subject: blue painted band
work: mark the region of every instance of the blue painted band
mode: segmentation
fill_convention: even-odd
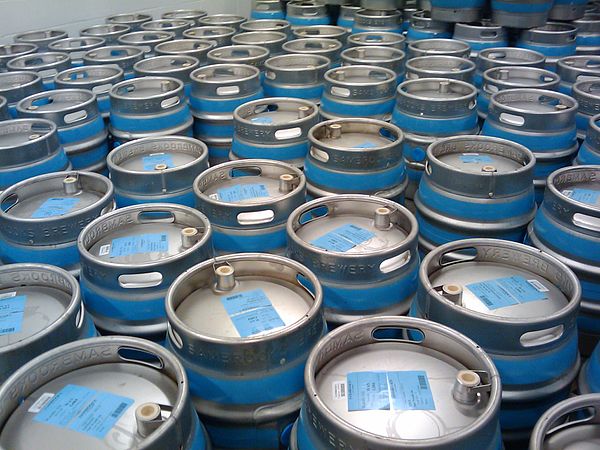
[[[342,17],[339,17],[337,21],[337,25],[351,30],[354,24],[354,20],[350,19],[346,19]]]
[[[100,113],[106,113],[110,112],[110,97],[107,95],[100,95],[102,96],[97,96],[98,105]]]
[[[482,73],[478,72],[476,72],[473,77],[473,84],[479,89],[481,89],[483,81],[483,77]]]
[[[492,9],[506,12],[511,13],[518,13],[522,14],[535,13],[543,13],[549,11],[552,6],[552,0],[545,1],[545,2],[536,4],[532,4],[528,2],[518,3],[511,2],[509,3],[497,0],[492,0]]]
[[[452,33],[448,31],[425,31],[417,30],[413,27],[409,27],[406,38],[409,42],[411,41],[427,39],[440,38],[452,38]]]
[[[223,158],[228,160],[230,151],[230,147],[213,146],[207,144],[209,154],[209,158]]]
[[[251,13],[251,18],[254,19],[285,19],[285,14],[281,11],[260,11],[252,10]]]
[[[287,243],[287,237],[285,227],[281,227],[275,231],[266,231],[261,234],[252,234],[246,235],[240,234],[227,234],[222,232],[220,228],[214,226],[213,231],[213,244],[216,251],[231,253],[244,252],[269,252],[286,247]]]
[[[486,4],[486,0],[431,0],[432,7],[441,8],[457,9],[478,8],[482,8]]]
[[[406,171],[403,163],[391,167],[387,169],[367,172],[338,172],[327,170],[325,165],[315,164],[311,158],[307,158],[305,162],[304,171],[308,182],[323,189],[336,191],[343,190],[346,192],[376,191],[390,189],[399,185],[403,182],[406,176]]]
[[[397,108],[394,108],[391,122],[399,127],[405,132],[416,134],[431,136],[446,136],[475,129],[477,127],[478,119],[476,108],[473,108],[466,116],[437,118],[422,117],[409,115],[401,111]]]
[[[373,28],[366,27],[362,27],[361,25],[354,22],[352,26],[352,32],[353,34],[357,33],[368,32],[373,31]],[[402,24],[397,24],[397,26],[393,27],[378,28],[377,31],[382,31],[396,33],[400,34],[403,30],[402,28]]]
[[[576,37],[576,45],[579,46],[599,46],[600,44],[600,36],[598,35],[586,35],[578,34]]]
[[[482,113],[487,114],[489,107],[490,99],[489,95],[484,94],[480,91],[479,96],[478,94],[477,101],[478,111]]]
[[[264,97],[262,86],[259,91],[241,98],[227,99],[209,99],[199,98],[191,96],[190,99],[190,105],[193,110],[205,113],[231,113],[239,106],[250,101],[260,99]]]
[[[586,133],[589,126],[589,122],[590,116],[585,114],[579,113],[576,116],[576,127],[578,132],[583,132],[584,134]]]
[[[220,449],[249,449],[247,450],[256,449],[276,449],[280,448],[279,435],[279,430],[272,428],[249,426],[243,427],[241,423],[236,426],[226,426],[226,424],[219,426],[212,423],[207,423],[206,427],[211,439],[212,443]]]
[[[526,42],[519,41],[517,43],[517,47],[532,50],[541,53],[546,56],[555,57],[564,57],[568,56],[575,55],[576,49],[576,43],[574,42],[568,45],[555,46],[545,45],[539,45]]]
[[[264,89],[266,97],[288,97],[299,98],[309,100],[318,100],[321,98],[323,91],[323,84],[304,87],[295,87],[293,88],[274,85],[266,78],[264,85]]]
[[[567,388],[548,396],[543,397],[527,402],[503,402],[500,411],[500,423],[503,430],[531,430],[544,412],[557,403],[567,398],[569,394],[569,386]]]
[[[88,151],[75,153],[76,154],[69,154],[68,156],[73,168],[78,170],[83,169],[94,166],[102,161],[104,161],[109,151],[108,144],[108,140],[105,140],[102,144]]]
[[[8,105],[8,109],[10,116],[14,119],[18,118],[18,116],[16,108],[16,104],[12,105]]]
[[[310,17],[306,18],[295,16],[287,16],[286,19],[292,26],[299,26],[322,25],[329,25],[331,22],[329,16],[314,17]]]
[[[207,450],[207,442],[204,428],[201,424],[198,417],[196,413],[191,414],[194,425],[195,433],[194,431],[194,436],[191,443],[190,450]]]
[[[68,128],[58,128],[58,134],[62,144],[69,144],[81,142],[97,136],[104,132],[105,132],[105,125],[103,119],[99,114],[94,120],[84,125]]]
[[[407,167],[407,173],[409,180],[409,182],[416,183],[417,185],[418,186],[423,174],[423,171],[417,170],[415,170],[409,167]]]
[[[132,79],[136,77],[134,72],[132,71],[125,71],[124,74],[124,80],[128,80]]]
[[[591,392],[596,393],[600,393],[600,345],[597,345],[595,349],[589,359],[585,368],[584,374],[589,388]]]
[[[20,181],[39,175],[66,170],[70,165],[68,158],[62,149],[50,158],[27,166],[16,167],[6,170],[0,170],[0,188],[3,189],[8,187]]]
[[[234,132],[234,128],[233,121],[224,121],[220,123],[210,122],[205,122],[196,118],[194,120],[194,135],[199,136],[204,136],[212,138],[227,138],[231,139]]]
[[[55,89],[55,84],[53,78],[49,79],[42,79],[43,87],[44,85],[44,90],[50,91]]]
[[[178,204],[191,207],[195,207],[195,197],[192,189],[182,192],[175,193],[171,195],[167,194],[162,194],[155,196],[145,196],[132,194],[115,189],[115,201],[118,208],[134,205],[149,203],[169,203]]]
[[[79,254],[76,241],[74,241],[56,246],[28,246],[15,244],[5,239],[0,239],[0,259],[5,263],[40,263],[49,264],[69,269],[79,263]]]
[[[428,145],[416,145],[407,141],[403,142],[403,155],[407,161],[418,162],[425,162],[426,156],[426,152]]]
[[[577,162],[582,165],[596,165],[600,164],[600,152],[594,151],[594,149],[589,146],[585,140],[578,153],[577,158]]]
[[[377,103],[369,103],[367,104],[359,102],[353,103],[338,103],[335,98],[328,96],[324,91],[321,100],[321,109],[323,112],[332,114],[356,117],[365,117],[390,114],[394,108],[395,98],[382,100],[377,98]]]
[[[561,6],[568,6],[585,5],[587,4],[587,0],[554,0],[554,6],[560,5]]]
[[[122,116],[115,112],[111,112],[110,118],[111,126],[117,130],[123,130],[129,132],[148,132],[162,130],[180,126],[190,119],[191,115],[189,107],[186,104],[174,111],[153,116]]]
[[[504,138],[522,144],[532,151],[540,153],[547,152],[552,152],[560,150],[564,150],[569,148],[576,144],[576,129],[575,124],[567,130],[559,133],[549,134],[540,133],[529,135],[525,135],[519,132],[499,127],[494,121],[489,118],[484,122],[481,134],[483,135]]]
[[[234,136],[231,149],[233,154],[242,159],[268,159],[280,161],[289,161],[295,159],[300,159],[305,158],[309,148],[308,139],[304,142],[291,145],[286,145],[281,143],[277,146],[272,146],[265,144],[259,144],[251,145],[240,141],[235,134]]]

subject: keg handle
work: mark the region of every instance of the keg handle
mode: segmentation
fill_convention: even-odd
[[[75,323],[76,329],[81,330],[85,322],[85,310],[83,302],[81,302],[80,307],[75,319]]]
[[[159,272],[153,272],[130,274],[122,274],[118,276],[118,282],[121,288],[128,289],[141,289],[155,287],[160,285],[163,281],[163,275]]]
[[[528,331],[522,334],[519,339],[520,344],[525,348],[530,348],[545,345],[558,340],[564,335],[565,326],[561,324],[555,326],[539,330]]]
[[[559,404],[554,407],[556,409],[550,418],[545,420],[551,420],[550,428],[546,433],[546,437],[568,428],[583,424],[600,424],[600,407],[593,400],[587,399],[588,395],[576,397],[579,400],[576,404],[563,406]],[[574,420],[568,420],[573,417],[580,417],[585,416]],[[595,398],[598,394],[593,394]],[[576,415],[572,413],[581,413]]]
[[[383,274],[387,274],[397,270],[405,266],[411,261],[412,257],[412,252],[409,250],[393,257],[385,260],[380,263],[379,269]]]
[[[572,217],[572,223],[577,227],[596,232],[600,232],[600,217],[596,217],[581,213],[575,213]]]

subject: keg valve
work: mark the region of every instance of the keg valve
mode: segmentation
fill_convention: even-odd
[[[328,125],[328,129],[330,137],[330,138],[337,139],[341,137],[342,133],[342,127],[341,125],[337,123],[333,123],[333,124]]]
[[[468,370],[460,370],[457,375],[454,384],[452,392],[453,398],[458,402],[462,404],[471,405],[477,403],[479,393],[489,392],[491,389],[491,384],[487,380],[489,379],[489,375],[486,371]],[[486,380],[486,382],[481,381],[483,376]]]
[[[391,209],[384,207],[380,207],[375,210],[374,221],[374,225],[376,229],[381,230],[386,230],[390,228],[391,222]]]
[[[197,243],[199,232],[197,228],[190,227],[186,227],[181,230],[181,245],[184,250],[190,248]]]
[[[297,185],[297,181],[298,181],[297,177],[291,174],[282,174],[279,178],[279,191],[282,193],[287,193],[292,192]]]
[[[310,108],[307,106],[303,106],[305,105],[298,107],[298,119],[306,118],[310,113]]]
[[[69,195],[73,195],[77,193],[79,190],[79,185],[77,176],[69,175],[63,179],[63,187],[65,194]]]
[[[227,264],[216,267],[214,270],[216,278],[216,286],[217,290],[222,291],[231,291],[235,286],[235,270],[231,265]]]
[[[458,306],[462,306],[462,298],[463,290],[462,286],[455,284],[446,284],[442,286],[442,295],[449,300]]]
[[[144,403],[137,407],[135,411],[135,416],[138,434],[142,437],[147,437],[162,425],[165,420],[162,414],[163,408],[168,409],[171,408],[155,403]]]

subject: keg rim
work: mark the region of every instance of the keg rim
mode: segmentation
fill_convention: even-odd
[[[285,33],[280,31],[270,30],[257,30],[255,31],[246,31],[235,34],[232,38],[232,43],[237,46],[238,45],[252,45],[261,46],[280,43],[286,41],[289,36]],[[270,39],[264,39],[260,41],[247,43],[239,40],[255,36],[265,36],[268,34],[272,35]]]
[[[22,84],[15,87],[11,87],[7,89],[2,89],[0,85],[0,94],[1,94],[26,87],[32,86],[36,84],[42,82],[42,78],[37,72],[20,70],[22,71],[12,71],[8,72],[0,73],[0,79],[5,77],[18,76],[29,77],[30,79]]]
[[[270,105],[286,103],[291,104],[296,104],[300,106],[305,106],[311,108],[312,112],[306,117],[294,119],[286,123],[285,126],[299,125],[305,122],[309,122],[315,119],[319,113],[319,106],[309,100],[293,97],[267,97],[260,99],[254,100],[244,103],[236,108],[233,113],[234,122],[238,121],[246,125],[259,128],[269,128],[275,126],[271,124],[265,124],[255,123],[240,114],[241,111],[246,108],[253,108],[255,111],[258,106],[270,106]]]
[[[439,77],[434,78],[420,78],[412,80],[404,80],[397,88],[397,93],[416,101],[426,101],[432,103],[439,103],[451,101],[455,102],[464,101],[471,99],[475,99],[477,95],[477,88],[471,84],[461,80]],[[423,97],[423,96],[416,95],[406,90],[405,87],[414,84],[419,84],[432,83],[432,82],[436,83],[447,82],[460,86],[464,89],[470,90],[470,92],[462,94],[460,97],[450,98]]]
[[[7,61],[16,57],[38,52],[39,48],[36,44],[25,42],[17,42],[13,43],[4,44],[0,45],[0,50],[6,50],[6,53],[0,53],[0,60],[5,60]],[[10,52],[13,47],[26,47],[28,50],[21,50],[14,53]]]
[[[369,45],[380,45],[381,42],[390,44],[386,46],[401,44],[405,44],[406,38],[402,34],[385,31],[373,31],[371,32],[365,32],[353,33],[348,36],[348,42],[354,44],[354,45],[359,44],[362,46]],[[370,44],[366,41],[356,40],[362,37],[374,36],[372,35],[380,36],[384,38],[379,42]],[[390,40],[385,41],[385,38],[390,38]]]
[[[254,79],[258,79],[260,75],[260,70],[255,66],[249,64],[235,63],[225,63],[221,64],[212,64],[197,68],[190,75],[191,82],[211,84],[216,86],[219,85],[224,84],[223,80],[215,79],[205,79],[198,78],[198,74],[203,71],[213,71],[217,69],[236,69],[245,70],[251,73],[236,80],[226,80],[226,84],[233,82],[234,83],[242,83]]]
[[[202,26],[189,28],[183,31],[183,35],[185,38],[204,39],[209,39],[213,38],[216,39],[226,37],[232,37],[236,32],[236,28],[224,25],[212,25],[210,26]],[[203,35],[201,36],[196,36],[193,34],[200,31],[205,31],[203,32],[214,31],[221,31],[223,34],[215,34],[208,36]]]
[[[598,173],[600,176],[600,165],[596,164],[592,165],[583,165],[569,166],[558,169],[553,172],[547,177],[546,190],[550,191],[550,193],[568,204],[576,205],[577,209],[586,211],[593,215],[600,217],[600,207],[576,200],[563,194],[556,186],[555,180],[559,177],[566,173],[574,173],[584,171],[592,171]],[[596,117],[600,119],[600,115],[599,113]]]
[[[78,37],[70,37],[57,40],[50,43],[48,47],[51,51],[64,52],[68,52],[85,51],[94,48],[104,46],[106,45],[106,39],[96,36],[80,36]],[[78,41],[82,44],[78,47],[60,47],[61,44],[78,42]]]
[[[106,23],[102,24],[98,24],[90,26],[80,30],[80,35],[99,36],[111,36],[116,35],[125,34],[131,31],[131,27],[124,23]],[[94,33],[95,30],[104,28],[105,29],[111,29],[111,31],[102,32]]]
[[[155,52],[157,52],[157,56],[180,55],[185,55],[188,53],[192,53],[205,51],[206,53],[216,47],[216,43],[207,39],[193,38],[187,38],[185,39],[176,39],[159,43],[155,48]],[[168,49],[168,47],[173,45],[183,47],[183,49]],[[193,44],[200,44],[205,47],[193,47]],[[187,44],[189,44],[189,48],[185,48]]]
[[[571,269],[564,263],[554,256],[536,248],[521,243],[491,238],[471,238],[449,242],[431,250],[423,259],[419,268],[419,284],[425,295],[434,297],[436,301],[453,308],[459,314],[477,321],[491,324],[499,322],[521,325],[529,325],[534,326],[567,317],[576,313],[580,306],[581,296],[581,287],[578,279]],[[462,249],[475,248],[479,246],[485,246],[503,249],[510,249],[526,255],[548,260],[567,277],[573,288],[573,293],[566,293],[552,281],[552,284],[560,290],[569,302],[562,308],[552,313],[541,316],[524,318],[495,315],[459,306],[435,291],[430,279],[430,269],[436,268],[436,271],[444,267],[448,267],[451,263],[442,264],[441,258],[445,255],[455,253]],[[456,264],[478,260],[476,256],[457,262]]]
[[[323,295],[322,286],[315,274],[304,265],[290,258],[274,254],[255,252],[248,253],[235,253],[214,257],[199,263],[182,272],[171,284],[165,297],[165,307],[168,325],[167,337],[171,341],[171,321],[175,324],[177,328],[193,336],[207,342],[219,344],[254,345],[258,342],[267,342],[279,339],[283,336],[290,335],[298,331],[317,317],[322,309]],[[314,300],[309,309],[297,320],[284,328],[258,336],[240,337],[217,336],[204,333],[189,326],[180,319],[175,306],[175,295],[182,284],[193,278],[195,273],[214,266],[219,263],[225,263],[237,261],[252,261],[255,260],[265,260],[271,263],[285,265],[295,269],[301,274],[306,277],[313,287],[314,293],[300,283],[299,284]]]
[[[247,20],[247,18],[243,16],[234,14],[224,13],[214,14],[207,15],[198,19],[198,24],[213,26],[211,25],[226,26],[233,25],[235,29],[235,25],[239,25]]]
[[[540,67],[520,66],[497,66],[488,69],[483,72],[483,77],[482,90],[488,93],[485,89],[486,84],[505,86],[512,86],[521,89],[522,85],[517,83],[511,82],[510,78],[506,80],[491,77],[491,74],[504,70],[513,71],[517,73],[533,72],[541,76],[553,78],[551,80],[542,82],[537,86],[530,88],[537,89],[541,89],[554,90],[558,88],[561,80],[559,75],[552,71]]]
[[[216,65],[221,62],[235,64],[236,61],[240,61],[240,65],[245,63],[242,61],[255,61],[260,64],[264,63],[264,60],[268,59],[270,53],[268,49],[259,45],[251,44],[238,44],[234,45],[230,45],[219,47],[212,49],[206,54],[209,61],[214,60]],[[254,54],[249,54],[246,56],[237,57],[230,54],[237,50],[242,50],[244,49],[250,53],[254,50]],[[229,54],[215,56],[214,51],[220,52],[227,51],[231,53]]]
[[[532,50],[523,48],[502,46],[504,47],[492,47],[479,50],[477,58],[478,63],[484,63],[488,62],[495,63],[499,62],[503,65],[513,65],[530,66],[536,64],[543,65],[546,59],[545,55],[539,52]],[[529,55],[536,58],[521,62],[512,62],[509,64],[504,64],[502,59],[489,58],[489,54],[497,53],[502,52],[508,54],[514,54]]]
[[[126,25],[133,24],[138,24],[154,19],[150,14],[139,12],[133,12],[131,13],[121,13],[112,15],[106,18],[107,23],[126,24]]]
[[[389,46],[363,45],[346,48],[340,53],[342,60],[346,61],[360,63],[354,65],[372,65],[379,63],[401,62],[407,58],[407,53],[404,51],[395,47]],[[375,59],[371,58],[367,61],[374,64],[365,64],[365,60],[361,59],[356,56],[349,56],[349,54],[362,49],[366,52],[374,51],[377,52],[389,52],[389,56],[371,55],[376,57]]]
[[[299,206],[289,215],[286,225],[286,230],[288,238],[293,240],[296,246],[308,246],[311,252],[323,256],[332,255],[341,256],[346,260],[356,260],[364,258],[366,255],[371,256],[383,253],[383,254],[394,253],[406,246],[411,242],[416,241],[418,237],[418,224],[414,215],[404,206],[394,201],[373,195],[355,194],[340,194],[338,195],[328,196],[314,199]],[[397,211],[402,214],[410,225],[410,230],[403,230],[407,233],[406,237],[392,246],[363,253],[353,253],[347,254],[342,252],[332,251],[328,251],[300,238],[296,231],[304,225],[299,223],[299,218],[308,211],[312,210],[319,206],[325,206],[329,203],[337,203],[346,201],[365,202],[379,204]],[[298,221],[298,227],[296,227],[296,221]],[[411,255],[412,258],[417,255]]]
[[[183,74],[190,73],[197,69],[200,65],[199,59],[193,56],[184,54],[170,54],[168,55],[158,55],[138,61],[134,64],[133,69],[136,74],[141,74],[141,77],[154,76],[158,76],[175,77],[175,74]],[[179,65],[172,65],[166,69],[165,65],[158,69],[152,66],[152,63],[161,61],[171,61],[171,63],[175,63],[176,61],[189,63],[189,66]],[[187,75],[184,78],[189,79]],[[143,67],[150,65],[151,67]]]
[[[138,46],[130,45],[108,45],[106,46],[91,50],[85,53],[83,57],[84,61],[90,61],[94,63],[93,65],[104,64],[118,64],[119,61],[129,61],[138,58],[143,58],[144,50]],[[124,55],[113,56],[109,54],[116,50],[122,50],[127,53]],[[98,51],[106,53],[101,56],[97,55],[91,55],[92,52],[100,52]]]
[[[485,426],[490,419],[490,414],[499,412],[501,397],[501,381],[499,373],[492,360],[478,344],[463,334],[447,326],[431,321],[423,319],[403,316],[379,316],[381,317],[359,319],[339,327],[324,336],[312,349],[307,360],[304,373],[305,401],[315,404],[321,415],[325,416],[330,423],[342,423],[345,429],[362,442],[368,441],[380,448],[381,444],[416,445],[434,444],[441,441],[448,446],[454,441],[463,439],[466,431],[472,433]],[[431,330],[454,341],[464,349],[468,348],[472,356],[478,359],[488,372],[492,388],[487,405],[483,412],[467,427],[446,435],[435,438],[420,439],[417,444],[414,439],[401,439],[387,437],[363,430],[339,417],[323,400],[316,385],[316,376],[324,366],[333,360],[319,357],[334,352],[328,351],[327,345],[334,345],[338,336],[350,335],[352,331],[365,327],[371,328],[371,341],[364,341],[352,348],[357,348],[361,346],[381,342],[373,337],[373,332],[380,328],[390,327],[395,325],[399,328],[419,330],[424,335],[422,329]],[[412,342],[408,340],[400,342]]]
[[[406,61],[406,72],[407,74],[412,71],[417,72],[435,72],[440,74],[433,77],[437,78],[443,78],[441,74],[451,72],[455,75],[463,75],[472,72],[474,73],[476,69],[475,63],[469,59],[457,56],[436,54],[437,55],[430,55],[418,56],[410,58]],[[445,61],[452,61],[456,63],[456,67],[453,68],[449,67],[424,67],[414,66],[416,63],[438,61]],[[464,67],[460,67],[462,64]]]
[[[467,56],[472,49],[470,44],[464,41],[452,38],[433,38],[431,39],[421,39],[409,42],[408,47],[409,50],[414,49],[418,51],[436,51],[436,48],[421,48],[422,45],[430,45],[435,46],[435,44],[448,44],[456,48],[450,48],[444,51],[450,51],[454,52],[461,51],[465,51]],[[453,54],[448,56],[454,56]]]
[[[21,42],[25,43],[46,42],[55,39],[60,39],[68,37],[68,32],[64,30],[56,29],[39,29],[37,30],[32,30],[24,32],[18,34],[14,36],[15,43]],[[41,36],[37,38],[31,36],[38,34],[43,34],[46,36]]]
[[[141,31],[167,31],[174,32],[171,30],[180,30],[185,27],[189,28],[196,24],[193,20],[181,19],[166,19],[154,19],[150,21],[145,22],[141,24]],[[161,26],[157,27],[155,26],[160,24],[171,25],[163,27]]]
[[[289,40],[282,45],[283,50],[289,53],[303,53],[312,55],[332,52],[333,53],[339,52],[343,47],[342,43],[339,40],[327,38],[312,37],[310,38],[302,38]],[[322,44],[327,44],[329,48],[317,48],[311,49],[306,47],[306,45],[311,43],[318,42]],[[299,48],[294,48],[294,47],[302,46]]]
[[[253,19],[245,22],[240,25],[240,27],[243,32],[258,31],[265,31],[270,30],[276,31],[275,28],[283,30],[289,30],[291,27],[291,23],[284,19]],[[263,28],[252,28],[252,26],[257,23],[263,24],[272,23],[272,28],[267,27]],[[279,28],[277,24],[281,25]]]
[[[164,12],[161,16],[162,19],[172,19],[176,18],[179,19],[194,20],[201,17],[208,15],[206,11],[198,9],[189,8],[185,8],[181,9],[177,9]],[[187,17],[179,17],[180,14],[190,15]],[[168,17],[172,15],[177,17]]]
[[[575,114],[578,108],[578,102],[571,96],[553,90],[533,88],[520,88],[518,89],[509,89],[501,90],[491,95],[490,100],[490,113],[493,107],[504,111],[517,113],[540,117],[549,115],[553,116],[570,113]],[[512,95],[510,94],[535,95],[539,97],[548,97],[558,99],[563,104],[568,105],[568,109],[551,111],[537,111],[520,107],[513,106],[509,103],[503,103],[497,98],[503,95]]]
[[[43,91],[24,98],[16,104],[16,108],[19,114],[23,116],[32,114],[37,115],[53,114],[60,113],[71,110],[78,110],[78,109],[91,107],[97,109],[97,96],[91,90],[78,88],[65,88],[63,89],[56,89],[48,91]],[[87,97],[83,100],[78,100],[77,104],[72,105],[65,107],[52,108],[44,111],[30,111],[25,106],[26,104],[33,105],[34,102],[40,99],[49,99],[57,96],[68,95],[70,94],[77,94],[83,97]],[[51,106],[52,102],[49,103]]]
[[[119,36],[117,40],[120,46],[137,46],[150,45],[160,43],[167,42],[175,38],[175,33],[167,30],[141,30],[126,33]],[[156,36],[152,39],[144,39],[140,36]],[[140,37],[140,39],[136,38]]]
[[[396,83],[397,75],[393,70],[384,67],[364,64],[358,65],[349,65],[332,68],[326,71],[324,75],[324,80],[326,84],[340,85],[356,87],[373,87],[375,88],[387,85],[391,83]],[[389,77],[384,80],[362,81],[340,81],[332,77],[332,74],[341,71],[354,71],[359,72],[365,70],[383,72]]]
[[[85,65],[87,66],[76,67],[64,70],[54,76],[55,84],[74,86],[80,84],[88,85],[94,83],[108,83],[115,80],[121,81],[124,75],[123,69],[117,66],[105,65]],[[81,72],[86,72],[90,70],[95,71],[106,71],[106,76],[96,79],[91,82],[86,77],[66,80],[60,78]],[[104,94],[108,94],[109,91],[100,93],[100,95]]]
[[[402,19],[403,15],[403,11],[398,9],[394,10],[384,10],[374,9],[366,7],[362,7],[354,14],[366,19],[375,18],[389,19],[390,18]]]
[[[57,134],[57,127],[54,122],[46,119],[38,118],[18,118],[0,122],[0,130],[6,127],[10,127],[21,124],[30,124],[30,128],[36,125],[41,125],[50,128],[41,135],[34,139],[19,143],[3,146],[0,140],[0,150],[12,149],[20,147],[24,145],[37,144],[45,141],[54,134]]]
[[[349,34],[346,28],[341,26],[335,25],[304,25],[296,27],[292,30],[293,36],[297,39],[309,38],[311,37],[318,38],[337,39],[341,39],[345,38]],[[327,30],[330,32],[326,32],[322,35],[319,31],[317,34],[312,34],[302,35],[301,30],[308,30],[309,32],[312,30]]]
[[[25,71],[30,70],[34,71],[57,66],[70,63],[71,59],[69,54],[64,52],[49,52],[33,53],[15,57],[7,62],[7,67],[12,70],[16,69]],[[42,63],[32,66],[25,65],[25,61],[31,60],[34,59],[41,59]],[[51,61],[46,61],[47,58],[55,58]]]
[[[171,95],[183,95],[184,83],[180,80],[176,78],[164,76],[143,76],[145,77],[134,78],[122,81],[113,85],[109,91],[109,97],[126,102],[129,101],[152,100],[157,100],[163,97]],[[139,84],[137,83],[157,82],[168,81],[173,82],[177,85],[168,91],[150,95],[146,95],[143,97],[136,97],[132,98],[118,93],[119,90],[125,86]]]
[[[304,53],[289,53],[270,57],[265,62],[265,68],[268,70],[283,72],[295,72],[307,70],[313,71],[317,71],[329,68],[331,62],[330,58],[323,55],[317,54],[312,55]],[[295,59],[296,58],[313,58],[317,61],[321,61],[312,65],[315,67],[305,68],[301,68],[286,66],[278,66],[273,64],[282,61]]]
[[[536,34],[543,35],[547,37],[552,36],[559,36],[563,34],[576,33],[577,31],[577,27],[568,22],[547,21],[545,25],[528,29],[523,30],[522,35],[532,34]],[[551,27],[561,28],[563,29],[545,29]]]
[[[569,81],[563,76],[566,71],[566,73],[573,72],[579,75],[584,74],[600,77],[600,55],[573,55],[558,59],[557,64],[557,72],[561,78],[562,81]],[[576,63],[580,61],[585,61],[586,63],[582,66]],[[596,65],[589,67],[587,66],[589,62],[596,63]]]

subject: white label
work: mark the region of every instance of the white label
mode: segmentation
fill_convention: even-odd
[[[346,383],[343,381],[336,381],[332,383],[333,397],[336,400],[341,400],[346,398]]]
[[[541,283],[538,280],[532,279],[526,281],[536,289],[541,292],[547,292],[550,290],[547,288]]]
[[[98,255],[100,256],[104,256],[110,254],[111,244],[105,244],[100,247]]]
[[[49,401],[53,398],[55,394],[53,393],[43,393],[31,406],[28,410],[29,413],[36,413],[40,412]]]

